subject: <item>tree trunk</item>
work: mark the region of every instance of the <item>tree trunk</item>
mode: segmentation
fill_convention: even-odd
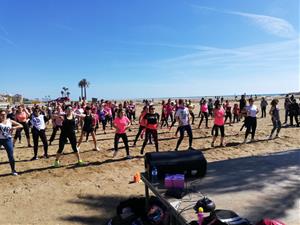
[[[83,97],[83,87],[81,85],[81,100]]]
[[[84,87],[84,95],[86,101],[86,87]]]

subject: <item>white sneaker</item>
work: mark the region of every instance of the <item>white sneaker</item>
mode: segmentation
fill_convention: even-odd
[[[18,173],[15,171],[13,171],[12,174],[14,176],[18,176]]]
[[[101,150],[97,147],[93,149],[96,151],[100,151]]]

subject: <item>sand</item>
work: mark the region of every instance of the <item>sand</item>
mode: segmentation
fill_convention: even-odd
[[[132,183],[133,175],[138,171],[144,171],[144,161],[139,152],[143,141],[138,141],[137,146],[129,148],[134,159],[124,160],[125,151],[123,147],[117,157],[112,160],[112,154],[114,131],[109,128],[105,136],[100,128],[97,137],[101,152],[93,151],[91,136],[88,143],[83,143],[81,147],[81,156],[88,165],[84,167],[75,166],[76,160],[75,155],[71,153],[70,145],[65,146],[65,155],[61,158],[62,168],[53,168],[54,157],[58,147],[58,135],[49,150],[50,158],[32,162],[28,160],[33,156],[33,149],[26,147],[26,139],[22,138],[22,144],[17,143],[15,150],[16,166],[21,175],[15,177],[8,175],[10,171],[5,151],[0,151],[0,224],[105,224],[107,220],[115,214],[115,208],[119,201],[130,196],[139,196],[144,194],[144,188],[143,183]],[[242,122],[230,126],[226,125],[225,130],[227,147],[211,148],[211,129],[205,129],[203,123],[201,129],[197,129],[199,118],[197,118],[193,127],[194,140],[193,147],[202,150],[208,162],[246,157],[256,156],[296,149],[300,150],[299,128],[294,127],[283,128],[279,139],[266,140],[272,128],[269,114],[266,118],[259,118],[255,143],[240,144],[243,140],[245,131],[239,132]],[[174,150],[177,140],[174,136],[175,128],[170,132],[165,128],[159,130],[159,147],[161,151]],[[134,125],[131,132],[127,132],[131,145],[136,133],[138,125]],[[179,150],[186,150],[188,145],[188,138],[184,138]],[[147,145],[145,152],[154,151],[154,145]],[[198,116],[199,108],[198,103],[194,114]],[[281,110],[281,120],[284,121],[284,110]],[[43,154],[42,146],[39,147],[39,156]],[[279,106],[283,109],[283,99]],[[51,126],[46,133],[51,134]],[[156,112],[161,112],[159,105]],[[209,120],[210,128],[213,121]],[[138,111],[142,110],[140,105]],[[259,102],[255,102],[258,107]],[[120,147],[124,146],[120,143]]]

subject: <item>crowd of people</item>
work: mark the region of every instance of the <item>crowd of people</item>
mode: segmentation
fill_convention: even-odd
[[[102,100],[98,102],[90,103],[86,101],[66,103],[55,102],[49,103],[44,106],[35,105],[32,107],[26,107],[22,105],[12,107],[8,106],[5,110],[0,110],[0,144],[6,150],[13,175],[17,175],[15,167],[14,152],[14,147],[17,141],[21,141],[22,135],[22,131],[24,131],[28,147],[33,147],[33,156],[31,160],[38,160],[38,147],[40,138],[43,145],[44,154],[43,157],[48,159],[48,148],[55,139],[57,132],[60,131],[58,150],[56,156],[54,163],[54,167],[60,167],[60,157],[63,152],[65,144],[70,143],[73,151],[76,155],[79,167],[85,164],[80,155],[80,147],[84,137],[86,141],[91,134],[95,150],[100,152],[101,148],[97,142],[96,136],[101,123],[103,133],[106,134],[107,127],[115,129],[114,146],[114,151],[112,157],[116,157],[119,150],[118,145],[121,137],[125,146],[126,154],[126,159],[131,159],[129,142],[127,132],[131,131],[131,127],[134,123],[138,123],[139,127],[133,142],[134,147],[141,136],[143,140],[142,146],[140,152],[143,156],[147,144],[154,142],[156,151],[159,152],[159,136],[158,129],[162,129],[166,126],[170,131],[177,122],[178,124],[175,135],[180,134],[174,151],[178,151],[186,131],[188,137],[189,149],[193,149],[193,131],[192,127],[195,121],[195,115],[194,111],[196,107],[191,100],[178,99],[173,101],[170,99],[161,102],[161,113],[159,114],[156,110],[155,104],[151,101],[143,100],[143,109],[138,117],[136,115],[136,104],[132,101],[126,101],[120,103]],[[200,101],[198,118],[200,118],[198,129],[200,129],[203,121],[205,120],[205,128],[209,130],[209,117],[213,121],[211,129],[212,138],[211,147],[214,147],[216,140],[220,132],[220,146],[225,146],[225,125],[228,119],[228,125],[232,127],[232,123],[237,123],[243,120],[243,124],[241,130],[246,126],[246,130],[243,143],[247,143],[247,138],[251,133],[251,141],[254,141],[257,127],[257,116],[261,110],[261,118],[266,117],[268,103],[266,99],[262,98],[260,104],[260,108],[256,106],[254,98],[249,98],[247,103],[246,95],[242,95],[238,103],[231,104],[232,102],[219,97],[207,99],[202,98]],[[294,120],[299,127],[299,122],[298,117],[300,113],[299,105],[293,95],[291,96],[287,95],[284,102],[285,118],[285,125],[289,116],[290,120],[290,126],[294,126]],[[271,106],[269,112],[273,126],[270,134],[269,139],[273,139],[273,135],[276,131],[275,139],[279,137],[279,133],[282,125],[280,120],[278,103],[278,99],[273,99],[270,104]],[[47,140],[46,130],[48,125],[52,123],[52,133]],[[30,128],[32,136],[33,146],[31,145]],[[77,142],[77,132],[81,133]]]

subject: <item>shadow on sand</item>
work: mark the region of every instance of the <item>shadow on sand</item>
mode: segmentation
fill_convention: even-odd
[[[217,198],[223,198],[227,209],[232,209],[242,216],[254,221],[267,217],[272,218],[282,218],[286,216],[288,210],[296,208],[300,190],[299,180],[300,166],[300,149],[297,149],[288,151],[261,156],[248,157],[214,162],[209,163],[206,177],[191,183],[189,188],[200,190],[212,199]],[[80,224],[106,224],[107,220],[115,214],[115,209],[119,202],[125,198],[125,196],[85,196],[69,202],[68,203],[74,204],[80,204],[99,212],[105,216],[81,216],[77,215],[60,218],[61,220]],[[253,204],[248,203],[244,204],[243,199],[251,198],[250,193],[259,193],[263,195]],[[115,160],[108,160],[98,164],[110,163]],[[270,188],[275,191],[269,192]]]

